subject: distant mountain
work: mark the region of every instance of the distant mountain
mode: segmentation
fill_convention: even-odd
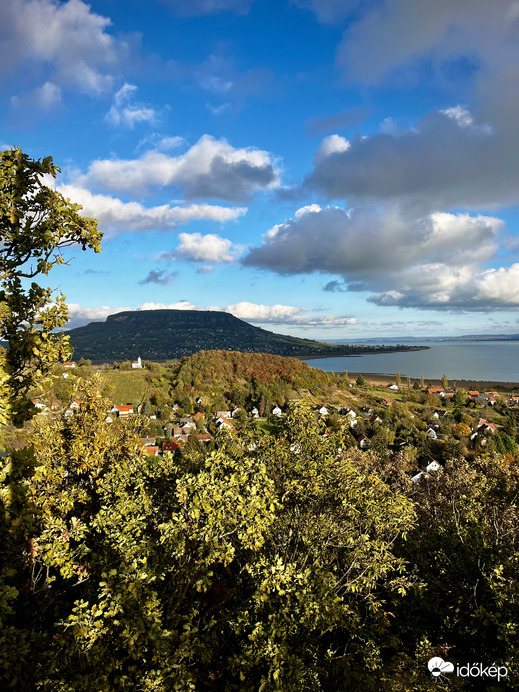
[[[74,350],[74,359],[82,357],[98,362],[133,360],[140,356],[146,360],[160,361],[187,356],[202,350],[226,350],[309,358],[314,357],[328,357],[369,353],[407,350],[406,346],[365,346],[335,345],[277,334],[251,325],[226,312],[179,310],[125,311],[108,316],[105,322],[94,322],[67,332]]]

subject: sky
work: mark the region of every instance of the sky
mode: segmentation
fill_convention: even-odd
[[[48,283],[66,295],[72,328],[123,310],[168,308],[225,310],[255,325],[281,333],[326,340],[519,332],[519,0],[506,0],[96,0],[3,0],[0,4],[0,149],[18,146],[33,159],[51,155],[62,172],[53,184],[69,199],[82,205],[84,215],[96,217],[104,235],[101,255],[70,248],[67,265],[53,269]]]

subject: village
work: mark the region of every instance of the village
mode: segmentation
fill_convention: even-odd
[[[485,451],[497,451],[517,460],[519,456],[517,420],[515,414],[519,407],[519,394],[437,387],[403,386],[401,381],[368,386],[360,375],[355,382],[347,379],[344,403],[329,403],[321,397],[313,397],[312,408],[321,425],[323,439],[342,426],[347,429],[346,448],[356,447],[364,451],[372,450],[398,463],[415,483],[438,471],[451,456],[460,455],[470,459]],[[186,410],[186,403],[172,400],[166,408],[152,405],[150,400],[114,403],[106,412],[105,424],[122,424],[130,419],[140,421],[142,451],[148,455],[159,456],[165,453],[181,454],[187,449],[214,449],[222,430],[233,436],[249,418],[261,433],[271,433],[277,419],[284,417],[288,402],[274,402],[260,413],[258,404],[239,405],[230,398],[226,409],[211,410],[207,396],[201,395],[192,400],[191,410]],[[63,416],[68,419],[81,409],[82,402],[76,398],[68,402],[32,400],[40,415]],[[80,369],[74,361],[62,364],[62,378],[67,379],[70,373]],[[139,358],[130,364],[133,371],[143,370],[143,362]],[[292,451],[299,454],[296,444]]]

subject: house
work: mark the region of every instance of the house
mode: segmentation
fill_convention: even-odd
[[[428,394],[435,394],[439,395],[445,392],[443,388],[428,388],[427,391]]]
[[[318,413],[322,416],[324,416],[329,415],[328,409],[324,406],[322,406],[318,409]]]
[[[363,450],[364,450],[368,449],[371,444],[371,442],[368,437],[362,434],[358,437],[359,448]]]
[[[179,441],[169,442],[163,442],[162,445],[162,451],[165,452],[172,452],[174,453],[178,451],[181,451],[182,447],[182,441],[178,440]]]
[[[482,418],[480,418],[477,425],[477,432],[485,434],[488,432],[492,433],[492,434],[497,432],[497,426],[494,424]]]
[[[282,411],[280,407],[276,406],[271,410],[271,414],[275,416],[280,416],[282,415]]]
[[[393,384],[388,386],[388,389],[390,389],[394,391],[398,391],[399,389],[399,387],[395,384]]]
[[[114,417],[110,414],[108,414],[105,419],[105,422],[108,423],[112,423],[114,421]]]
[[[144,437],[146,438],[140,438],[140,440],[144,447],[145,446],[152,446],[156,444],[156,438],[148,437]]]
[[[134,369],[142,369],[142,364],[140,356],[137,359],[137,361],[132,362],[131,366],[133,370]]]
[[[259,418],[259,412],[257,408],[255,406],[250,412],[251,415],[255,418]]]
[[[159,447],[156,445],[145,445],[143,448],[146,453],[150,455],[157,456],[159,453]]]
[[[425,430],[426,434],[433,440],[436,440],[438,436],[437,435],[436,430],[431,426],[427,426],[427,427]]]
[[[480,393],[479,392],[479,391],[474,390],[472,391],[468,391],[467,393],[467,397],[474,401],[476,400]]]
[[[119,418],[127,418],[131,415],[133,415],[134,411],[133,405],[117,405],[113,407]]]
[[[197,434],[197,439],[201,442],[206,443],[213,439],[212,435],[211,435],[207,433],[203,433],[201,434]]]
[[[393,401],[390,399],[384,399],[380,402],[382,406],[389,407],[393,404]]]
[[[231,418],[231,411],[229,410],[225,411],[217,411],[216,414],[216,418]]]
[[[232,411],[231,416],[233,418],[235,418],[242,410],[241,408],[237,407]]]
[[[193,421],[201,420],[203,423],[205,420],[205,413],[200,412],[196,412],[192,417]]]
[[[435,472],[439,471],[442,467],[441,466],[437,461],[433,460],[426,464],[425,463],[422,465],[422,469],[425,473],[430,474],[431,472]]]
[[[66,368],[73,368],[77,367],[77,363],[68,361],[63,363],[63,367]]]
[[[519,406],[519,395],[514,394],[510,394],[508,398],[508,406],[511,407],[515,407]]]
[[[369,421],[370,425],[373,425],[377,423],[381,423],[382,421],[382,419],[375,413],[373,413],[368,420],[368,423]]]
[[[217,420],[217,426],[218,424],[220,430],[225,428],[234,431],[235,429],[232,419],[226,418],[221,418],[220,424]]]
[[[47,409],[47,406],[44,404],[36,400],[33,400],[32,402],[34,407],[38,409],[39,411],[43,411]]]
[[[430,476],[425,472],[423,470],[417,469],[413,474],[411,477],[411,481],[414,483],[418,483],[419,482],[424,478],[429,478]]]
[[[78,410],[80,407],[82,403],[80,400],[73,400],[69,406],[69,409],[76,410]]]

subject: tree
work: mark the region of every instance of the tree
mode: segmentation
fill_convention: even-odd
[[[441,380],[441,384],[443,389],[446,390],[448,387],[448,379],[446,374],[444,373]]]
[[[359,386],[365,386],[365,381],[364,377],[360,374],[359,374],[356,380],[356,384]]]
[[[397,371],[395,381],[396,384],[399,388],[401,385],[401,376],[400,372]]]
[[[0,153],[0,337],[10,343],[5,359],[13,421],[19,425],[32,415],[26,397],[30,390],[48,385],[47,375],[54,364],[71,355],[67,336],[54,334],[54,330],[66,324],[68,316],[63,294],[53,296],[51,289],[41,287],[32,280],[39,276],[47,276],[54,266],[64,264],[63,248],[77,245],[83,250],[90,248],[99,253],[101,236],[95,220],[79,215],[80,205],[72,203],[61,194],[43,183],[42,176],[49,175],[54,178],[60,170],[53,162],[52,157],[36,160],[31,159],[17,147]]]

